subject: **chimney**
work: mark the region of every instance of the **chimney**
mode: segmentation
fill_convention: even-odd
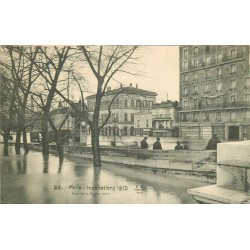
[[[123,86],[122,82],[121,84],[120,82],[120,88],[124,87]]]
[[[107,88],[107,91],[111,91],[111,87],[109,85]]]
[[[136,84],[136,88],[138,88],[138,84]]]
[[[130,83],[130,87],[132,87],[132,83]]]

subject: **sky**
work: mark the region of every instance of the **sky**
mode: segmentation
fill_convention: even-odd
[[[179,46],[144,46],[139,49],[136,55],[140,57],[135,72],[139,72],[143,76],[136,76],[128,74],[119,74],[119,76],[115,76],[116,79],[124,85],[122,86],[129,86],[131,82],[134,87],[138,84],[138,88],[156,92],[158,94],[156,98],[156,102],[166,101],[167,99],[172,101],[179,100]],[[92,73],[88,74],[89,81],[89,94],[85,93],[88,95],[95,93],[96,84],[91,84],[96,81],[93,77]],[[112,89],[120,87],[120,83],[112,81],[110,85]]]
[[[142,61],[143,62],[142,69],[145,73],[146,77],[138,82],[138,87],[143,88],[154,91],[158,94],[157,101],[162,101],[167,99],[172,100],[179,100],[179,46],[148,46],[144,48],[143,47],[142,52],[143,56]]]

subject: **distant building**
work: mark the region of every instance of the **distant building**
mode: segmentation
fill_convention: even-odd
[[[152,114],[152,120],[153,136],[165,137],[166,136],[175,136],[173,129],[175,125],[176,122],[178,122],[178,102],[173,102],[169,100],[167,101],[163,101],[160,103],[156,103],[153,105]]]
[[[104,122],[108,115],[108,107],[110,103],[116,94],[120,92],[118,96],[115,99],[111,107],[112,114],[111,117],[101,132],[102,135],[112,135],[115,128],[116,134],[125,136],[130,135],[136,135],[135,122],[135,115],[140,112],[150,113],[155,102],[157,94],[154,92],[138,88],[137,83],[134,88],[131,83],[129,87],[124,87],[121,83],[120,88],[112,90],[108,87],[107,91],[102,99],[99,121],[100,126]],[[93,113],[95,102],[95,95],[91,95],[86,98],[89,111],[90,115],[94,114]]]
[[[180,105],[181,109],[180,114],[180,136],[184,137],[203,138],[210,138],[213,134],[217,134],[220,138],[228,140],[242,140],[244,134],[250,135],[250,59],[250,53],[249,46],[236,46],[232,45],[224,46],[203,46],[180,46]]]
[[[134,115],[135,119],[134,118],[135,135],[140,136],[146,135],[151,136],[152,136],[152,111],[148,112],[149,111],[142,111],[140,112],[139,112]]]

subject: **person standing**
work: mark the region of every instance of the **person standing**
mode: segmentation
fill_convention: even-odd
[[[160,143],[160,139],[158,136],[157,139],[155,143],[153,145],[153,150],[162,150],[161,141]]]
[[[183,146],[181,145],[180,141],[177,141],[177,145],[175,146],[175,150],[183,150]]]
[[[213,136],[209,141],[206,147],[206,150],[217,150],[217,144],[220,143],[221,143],[221,142],[216,134],[213,135]]]
[[[149,147],[147,141],[147,137],[143,137],[145,138],[140,142],[141,144],[141,149],[147,149]]]

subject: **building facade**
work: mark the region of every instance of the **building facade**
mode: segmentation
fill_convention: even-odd
[[[103,135],[114,135],[114,130],[117,135],[127,136],[130,135],[135,135],[139,133],[135,128],[135,115],[138,113],[150,113],[155,102],[157,94],[154,92],[149,91],[138,88],[138,84],[134,88],[131,83],[128,87],[121,85],[120,84],[120,88],[112,90],[108,87],[107,91],[103,97],[101,107],[99,124],[101,125],[106,119],[108,115],[108,108],[112,100],[118,92],[119,93],[112,103],[111,108],[111,116],[109,120],[100,133]],[[93,114],[94,107],[95,103],[95,95],[87,96],[87,104],[90,115]]]
[[[152,131],[152,111],[141,111],[143,112],[139,112],[134,115],[135,116],[134,123],[135,131],[135,135],[140,136],[152,136],[153,132]],[[154,104],[153,105],[154,107]]]
[[[162,101],[161,103],[157,103],[153,105],[152,114],[152,120],[153,136],[165,137],[166,136],[175,136],[173,129],[175,125],[176,122],[178,122],[178,102],[173,102],[169,100],[167,101]]]
[[[216,134],[221,138],[227,140],[242,140],[246,134],[249,140],[250,130],[250,64],[249,57],[250,53],[249,46],[235,46],[231,45],[225,46],[203,46],[180,46],[180,112],[180,136],[184,137],[203,138],[210,138],[212,134]]]

